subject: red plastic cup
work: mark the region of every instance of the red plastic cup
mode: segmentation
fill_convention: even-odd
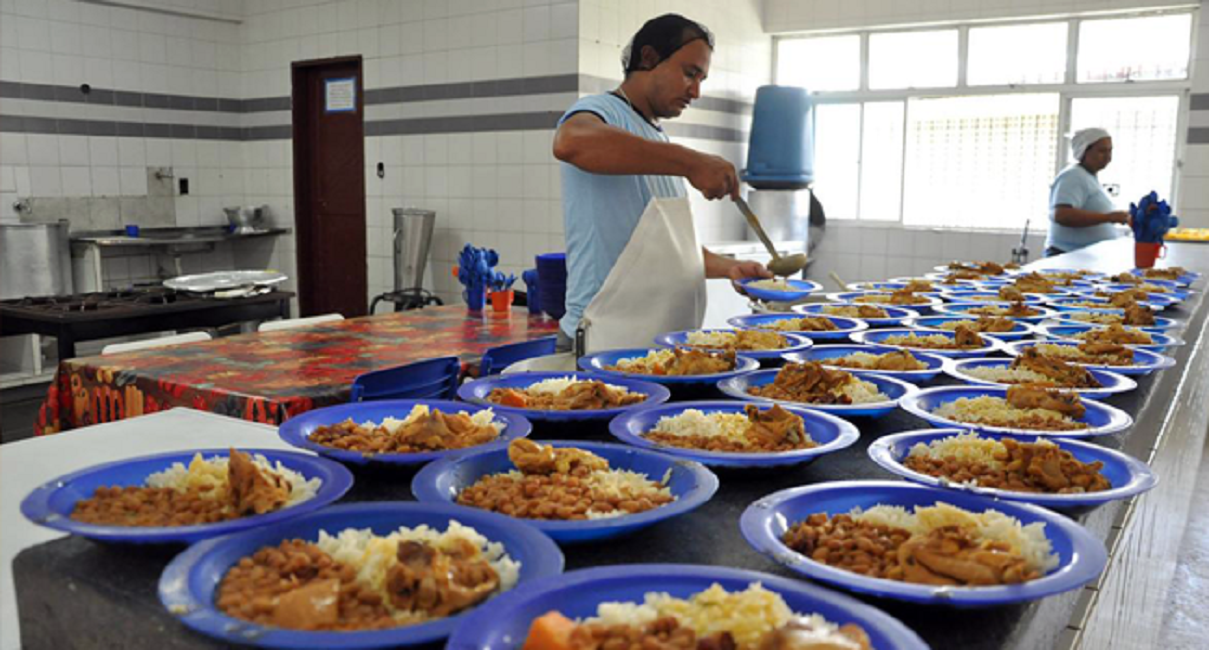
[[[1135,242],[1135,264],[1136,268],[1153,268],[1157,259],[1165,258],[1165,247],[1163,242]]]

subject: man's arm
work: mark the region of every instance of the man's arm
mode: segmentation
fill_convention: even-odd
[[[1106,213],[1098,213],[1063,204],[1055,206],[1054,215],[1055,222],[1066,227],[1081,228],[1090,227],[1106,223],[1129,224],[1129,214],[1121,211]]]
[[[764,265],[757,262],[732,259],[720,256],[703,247],[705,275],[709,279],[729,279],[735,281],[750,277],[765,278],[771,278],[772,274]]]
[[[663,175],[684,177],[707,198],[739,197],[739,183],[734,166],[723,158],[702,153],[679,145],[645,139],[622,129],[604,123],[599,116],[588,112],[581,112],[571,116],[558,127],[553,144],[553,153],[556,158],[591,173],[619,175]]]

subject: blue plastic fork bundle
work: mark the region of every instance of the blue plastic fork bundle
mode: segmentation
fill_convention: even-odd
[[[494,268],[499,262],[499,255],[495,250],[484,248],[479,248],[467,243],[459,254],[458,261],[458,280],[465,288],[463,295],[469,305],[475,309],[481,308],[487,288],[495,282],[497,273]]]
[[[1130,204],[1131,226],[1136,241],[1146,243],[1161,243],[1167,231],[1178,226],[1178,218],[1171,214],[1171,208],[1165,200],[1159,200],[1156,191],[1152,191],[1136,204]]]

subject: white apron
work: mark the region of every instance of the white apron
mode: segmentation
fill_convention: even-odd
[[[654,337],[667,332],[700,328],[705,314],[707,297],[703,254],[695,234],[690,205],[687,198],[655,198],[650,201],[631,237],[599,291],[586,308],[571,352],[520,361],[508,367],[506,373],[537,371],[575,371],[579,356],[610,349],[654,346]]]
[[[610,349],[653,346],[656,335],[672,331],[700,328],[705,314],[707,295],[703,254],[696,237],[689,200],[685,198],[655,199],[650,200],[631,237],[597,294],[585,309],[576,340],[576,353],[589,354]]]

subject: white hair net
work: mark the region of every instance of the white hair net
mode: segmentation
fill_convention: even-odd
[[[1095,127],[1078,130],[1070,137],[1072,154],[1075,160],[1081,161],[1088,148],[1093,144],[1101,139],[1111,137],[1109,132],[1102,128]]]

